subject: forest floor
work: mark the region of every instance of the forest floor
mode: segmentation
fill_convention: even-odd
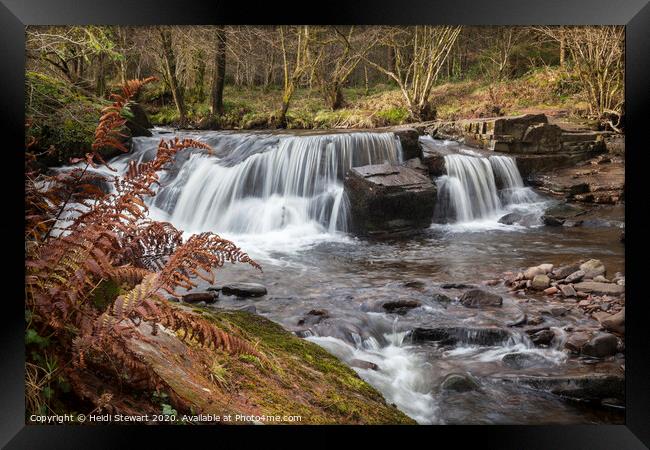
[[[446,120],[532,113],[544,113],[551,117],[561,118],[563,122],[573,123],[581,127],[594,127],[586,118],[588,105],[581,97],[575,80],[569,78],[561,71],[555,68],[542,68],[516,79],[499,81],[471,80],[444,83],[435,87],[432,93],[432,101],[437,111],[437,119]],[[389,84],[378,84],[368,88],[343,88],[344,107],[333,111],[327,107],[316,89],[298,89],[294,95],[287,117],[287,127],[293,129],[372,128],[406,124],[411,121],[401,91],[396,86]],[[258,129],[270,127],[281,103],[282,91],[278,89],[270,89],[226,86],[224,93],[224,112],[217,127],[225,129]],[[161,126],[178,124],[178,114],[170,98],[161,97],[158,93],[151,91],[144,98],[144,104],[154,124]],[[191,128],[202,128],[209,113],[208,102],[189,102],[188,113]]]

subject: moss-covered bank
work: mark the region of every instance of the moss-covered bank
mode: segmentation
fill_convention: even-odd
[[[243,337],[254,343],[262,358],[248,354],[236,356],[209,349],[188,346],[169,333],[148,334],[145,327],[140,327],[146,339],[133,339],[132,347],[170,387],[166,394],[176,401],[177,409],[206,414],[256,416],[300,416],[299,420],[277,420],[280,423],[321,424],[411,424],[415,422],[395,407],[386,403],[381,394],[365,382],[351,369],[316,344],[300,339],[266,318],[246,312],[193,308],[194,312],[210,320],[229,333]]]

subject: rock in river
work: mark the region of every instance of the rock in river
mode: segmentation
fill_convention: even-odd
[[[445,327],[437,328],[416,328],[410,332],[409,336],[413,342],[436,342],[442,345],[455,345],[459,343],[467,345],[489,346],[500,345],[508,342],[512,336],[508,330],[497,328]]]
[[[446,376],[440,385],[440,389],[444,391],[464,392],[478,389],[479,385],[469,374],[454,373]]]
[[[346,174],[344,185],[350,202],[351,220],[351,231],[360,235],[386,235],[416,231],[430,227],[436,199],[436,187],[427,176],[411,168],[386,164],[381,164],[353,168]]]
[[[401,314],[405,314],[407,312],[411,309],[421,306],[421,302],[414,300],[398,300],[396,301],[387,302],[383,304],[383,308],[387,311],[391,313]]]
[[[552,330],[548,329],[544,329],[536,332],[530,336],[532,342],[537,346],[547,346],[551,343],[555,336],[555,334]]]
[[[550,285],[550,279],[548,276],[544,274],[539,274],[541,275],[535,275],[531,283],[531,288],[535,290],[542,291],[549,287]]]
[[[625,307],[621,311],[602,320],[601,323],[605,329],[616,333],[623,334],[625,333]]]
[[[616,295],[621,294],[625,292],[625,287],[617,284],[609,283],[603,283],[591,281],[584,281],[574,285],[574,289],[587,293],[610,295]]]
[[[580,265],[580,269],[585,273],[584,278],[594,278],[597,276],[605,274],[605,268],[603,264],[600,260],[596,259],[591,259]]]
[[[231,283],[223,285],[221,291],[225,295],[233,295],[239,297],[259,297],[263,296],[267,294],[267,289],[263,285],[255,283],[250,283],[239,282],[235,283]]]
[[[191,304],[203,302],[207,304],[213,303],[218,299],[218,294],[214,292],[199,292],[197,293],[191,293],[187,294],[182,297],[183,302],[188,303],[193,303]]]
[[[477,289],[473,289],[466,292],[460,297],[460,302],[465,306],[471,308],[476,308],[486,306],[501,306],[503,302],[502,296],[495,294],[483,290]]]
[[[514,353],[509,353],[503,356],[502,361],[503,365],[512,369],[521,369],[535,367],[542,367],[548,365],[549,361],[542,356],[535,353],[513,352]]]
[[[585,355],[600,358],[615,355],[618,350],[618,339],[613,335],[609,333],[599,333],[591,339],[587,344],[583,346],[581,353]]]

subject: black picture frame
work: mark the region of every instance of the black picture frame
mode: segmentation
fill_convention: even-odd
[[[647,0],[494,0],[473,2],[469,0],[343,2],[339,0],[320,3],[304,2],[298,7],[276,3],[153,0],[90,2],[75,0],[0,0],[1,115],[3,150],[1,176],[3,187],[2,253],[5,264],[2,309],[0,375],[0,444],[9,448],[113,448],[130,444],[137,433],[160,439],[165,448],[175,442],[187,442],[189,428],[192,436],[206,438],[216,446],[243,445],[241,438],[252,434],[250,427],[182,427],[24,425],[24,267],[19,259],[24,255],[23,234],[24,200],[23,159],[24,120],[25,26],[63,24],[120,24],[141,25],[164,24],[417,24],[526,25],[534,24],[565,25],[609,24],[626,26],[626,278],[627,320],[625,341],[626,351],[626,425],[399,427],[302,427],[300,438],[281,427],[256,427],[255,432],[263,439],[275,438],[309,445],[316,440],[305,435],[316,433],[335,444],[333,431],[363,432],[364,439],[383,439],[396,436],[414,446],[416,436],[428,445],[442,445],[441,437],[450,439],[455,447],[471,442],[488,448],[547,449],[633,449],[650,447],[650,333],[647,324],[649,299],[643,297],[648,267],[644,252],[648,234],[645,229],[647,148],[646,109],[650,104],[650,5]]]

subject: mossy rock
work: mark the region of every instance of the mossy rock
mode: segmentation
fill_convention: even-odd
[[[241,337],[254,344],[261,357],[247,354],[236,356],[220,351],[189,346],[175,335],[168,333],[159,333],[152,337],[144,324],[138,328],[147,339],[132,339],[130,346],[166,383],[179,411],[185,409],[206,414],[258,416],[301,416],[299,424],[414,424],[415,422],[393,406],[388,405],[380,393],[364,381],[350,368],[316,344],[300,339],[270,320],[247,312],[218,310],[195,307],[188,309],[207,319],[229,334]]]

